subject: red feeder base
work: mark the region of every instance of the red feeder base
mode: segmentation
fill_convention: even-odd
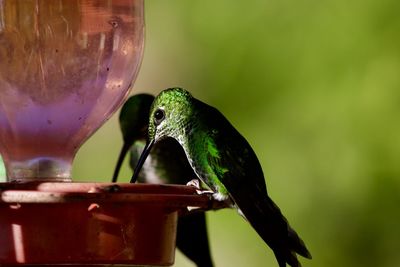
[[[30,183],[22,184],[0,183],[0,266],[29,265],[46,265],[103,266],[115,264],[162,266],[171,266],[174,261],[176,231],[178,212],[189,206],[207,207],[209,201],[208,197],[196,195],[194,188],[186,186],[168,185],[83,183]]]

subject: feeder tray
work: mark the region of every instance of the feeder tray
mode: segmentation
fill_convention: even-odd
[[[0,260],[1,266],[36,265],[48,265],[101,266],[120,264],[147,266],[171,266],[174,261],[176,230],[179,211],[186,211],[188,206],[207,208],[211,199],[204,195],[197,195],[193,187],[173,185],[127,184],[87,183],[46,183],[32,182],[23,184],[11,183],[0,183]]]

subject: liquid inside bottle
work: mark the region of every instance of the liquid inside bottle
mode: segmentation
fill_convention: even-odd
[[[71,180],[71,164],[77,151],[84,141],[100,127],[123,102],[138,72],[143,52],[144,27],[143,0],[81,0],[77,1],[65,0],[2,0],[0,4],[0,150],[6,166],[8,181],[18,180],[45,179],[67,181]]]

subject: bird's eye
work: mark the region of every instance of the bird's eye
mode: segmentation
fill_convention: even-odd
[[[163,121],[165,117],[165,113],[164,110],[160,109],[157,109],[154,114],[154,121],[156,125],[158,125]]]

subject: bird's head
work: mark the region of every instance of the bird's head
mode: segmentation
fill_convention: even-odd
[[[193,113],[193,98],[189,92],[181,88],[171,88],[163,91],[155,98],[149,112],[148,127],[148,137],[146,145],[138,162],[131,180],[131,182],[135,182],[139,172],[152,148],[153,144],[167,137],[171,137],[175,139],[179,142],[181,142],[185,135],[185,131],[190,124]]]
[[[118,174],[126,154],[135,141],[140,140],[145,140],[147,135],[148,121],[149,114],[151,105],[154,99],[154,96],[147,94],[138,94],[131,97],[126,101],[121,110],[119,118],[120,127],[122,134],[124,143],[119,155],[116,167],[115,168],[112,180],[113,182],[117,181]]]
[[[166,137],[171,137],[179,141],[188,125],[191,123],[193,110],[193,97],[189,92],[181,88],[171,88],[163,91],[156,97],[151,107],[150,112],[148,125],[148,135],[149,141],[153,140],[156,142]]]
[[[126,143],[131,146],[135,140],[142,139],[146,139],[147,133],[148,123],[148,119],[151,106],[155,96],[148,94],[136,94],[138,95],[131,96],[125,103],[121,109],[119,119],[120,127],[123,137],[124,143]]]

